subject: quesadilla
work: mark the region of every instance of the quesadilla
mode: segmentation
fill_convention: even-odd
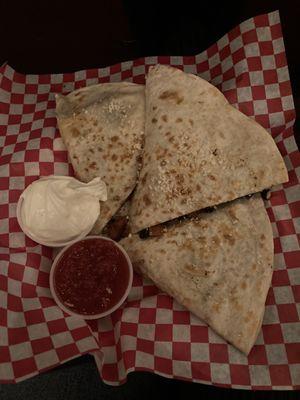
[[[288,180],[287,170],[275,143],[270,135],[264,128],[229,104],[223,94],[211,84],[197,76],[166,66],[158,65],[150,68],[146,83],[146,111],[145,142],[143,156],[143,163],[138,184],[134,194],[130,213],[132,230],[136,232],[148,227],[173,219],[200,209],[230,201],[248,194],[257,192]]]
[[[136,183],[139,164],[139,159],[143,142],[145,118],[145,99],[144,86],[123,82],[121,83],[110,83],[91,86],[77,90],[66,96],[58,95],[56,109],[59,129],[68,151],[69,156],[77,178],[86,183],[96,177],[100,176],[107,185],[108,195],[107,201],[101,204],[101,212],[92,232],[99,233],[114,214],[125,201],[135,187]]]
[[[273,252],[273,241],[271,225],[260,195],[254,195],[251,199],[243,198],[219,207],[216,211],[209,213],[200,213],[191,220],[185,220],[166,228],[160,237],[151,237],[143,240],[136,234],[121,240],[120,244],[126,249],[135,269],[151,279],[156,285],[205,322],[217,333],[245,354],[249,353],[257,337],[261,326],[266,298],[272,278]]]

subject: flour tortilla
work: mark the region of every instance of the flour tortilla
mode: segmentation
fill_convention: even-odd
[[[124,82],[120,83],[110,83],[91,86],[77,90],[66,96],[57,95],[57,112],[58,124],[61,135],[68,150],[69,156],[77,178],[84,182],[88,182],[99,175],[107,185],[108,193],[108,200],[101,204],[100,216],[93,229],[92,233],[100,233],[102,229],[131,193],[136,184],[139,162],[143,140],[145,119],[145,103],[144,86]]]
[[[245,354],[249,354],[261,327],[266,297],[271,283],[273,259],[273,242],[271,225],[262,200],[258,194],[249,199],[245,198],[236,200],[230,204],[221,206],[213,213],[200,213],[197,218],[173,225],[160,237],[154,237],[143,240],[136,234],[119,242],[126,250],[136,270],[152,280],[155,284],[204,321],[217,333]]]
[[[138,185],[134,194],[131,209],[131,222],[133,232],[167,221],[203,208],[230,201],[248,194],[257,192],[288,180],[287,170],[275,143],[269,133],[260,125],[231,106],[219,90],[206,81],[198,77],[167,66],[158,65],[150,69],[146,83],[146,113],[145,144],[143,156],[143,164]]]

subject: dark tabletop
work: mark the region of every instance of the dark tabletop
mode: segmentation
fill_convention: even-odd
[[[298,41],[300,36],[300,7],[297,1],[254,0],[211,2],[185,0],[181,2],[156,0],[146,2],[130,0],[100,0],[93,2],[86,0],[77,4],[73,1],[26,1],[0,0],[1,22],[0,29],[1,39],[0,64],[6,61],[20,73],[45,73],[68,72],[82,69],[107,66],[123,61],[150,55],[188,55],[200,53],[232,28],[250,17],[279,9],[280,13],[296,109],[300,108],[300,54]],[[116,388],[105,385],[99,377],[93,358],[89,356],[84,356],[53,370],[18,384],[0,385],[0,400],[37,399],[41,400],[72,399],[150,399],[169,398],[188,399],[192,397],[207,399],[300,399],[300,392],[256,392],[222,389],[209,386],[168,379],[149,373],[136,372],[129,374],[127,383]],[[299,124],[297,120],[295,131],[299,140]]]

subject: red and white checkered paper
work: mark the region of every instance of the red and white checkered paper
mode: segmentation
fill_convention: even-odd
[[[300,235],[300,158],[292,131],[295,115],[278,11],[248,20],[232,30],[207,50],[196,56],[178,57],[147,57],[104,68],[57,75],[21,75],[5,64],[0,71],[0,311],[0,378],[2,382],[18,382],[85,353],[93,353],[103,380],[114,385],[125,381],[128,371],[147,370],[168,377],[228,387],[251,389],[300,389]],[[150,283],[136,275],[127,303],[110,317],[91,322],[68,316],[57,307],[49,292],[49,272],[54,255],[53,249],[38,245],[23,234],[16,220],[16,204],[24,188],[37,178],[51,174],[72,175],[73,171],[67,159],[67,153],[57,130],[54,93],[67,93],[77,88],[101,82],[113,82],[125,80],[143,84],[148,66],[156,63],[169,64],[201,76],[220,88],[230,102],[269,130],[283,155],[289,172],[290,182],[274,189],[268,209],[273,228],[275,248],[275,269],[271,288],[268,295],[262,330],[250,355],[246,357],[219,337],[203,323]]]

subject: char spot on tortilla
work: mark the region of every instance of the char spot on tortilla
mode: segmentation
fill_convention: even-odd
[[[93,162],[89,165],[89,169],[90,168],[95,170],[97,166],[96,162],[95,161]]]
[[[115,154],[112,155],[112,160],[115,161],[118,159],[118,156]]]
[[[116,195],[113,197],[114,202],[115,201],[120,201],[120,196]]]
[[[224,239],[229,242],[230,246],[233,246],[235,243],[235,239],[231,234],[225,233],[224,232],[223,237]]]
[[[248,315],[244,318],[245,322],[249,322],[253,319],[254,315],[252,311],[250,311],[246,314]]]
[[[160,131],[162,128],[162,126],[160,124],[158,128]]]
[[[164,91],[159,97],[159,99],[164,100],[172,100],[176,102],[176,104],[179,104],[183,102],[184,98],[185,97],[180,96],[178,92],[170,90],[166,90],[168,91]]]
[[[73,156],[74,159],[78,159],[78,157],[75,153]]]
[[[142,182],[143,186],[146,182],[147,177],[147,173],[146,173],[141,180],[141,184]]]
[[[220,134],[221,138],[225,139],[223,138],[225,138],[223,132],[221,130]]]
[[[247,286],[247,284],[245,281],[241,283],[241,288],[245,290]]]
[[[213,243],[217,245],[220,245],[220,240],[218,236],[214,236],[212,239]]]
[[[167,136],[168,136],[172,133],[169,131],[164,134]]]
[[[182,122],[183,121],[182,118],[177,118],[176,121],[176,123]]]
[[[209,173],[208,177],[210,180],[215,181],[216,181],[216,177],[214,175],[210,174]]]
[[[191,119],[189,119],[189,122],[192,127],[194,125],[194,121]]]
[[[88,150],[93,154],[94,154],[94,149],[91,148],[91,149]]]
[[[88,172],[89,172],[88,168],[84,168],[85,171]]]
[[[261,234],[260,238],[261,240],[265,240],[265,235],[263,234]]]
[[[93,125],[95,128],[97,126],[97,122],[98,121],[94,120]]]
[[[196,190],[199,191],[201,190],[201,188],[199,184],[196,185]]]
[[[157,106],[153,106],[152,109],[152,110],[156,110],[157,108]]]
[[[220,304],[218,303],[214,303],[212,307],[213,307],[214,311],[217,313],[219,313],[220,309]]]
[[[76,137],[80,136],[80,131],[76,128],[72,127],[74,128],[71,129],[72,137]]]
[[[118,136],[113,136],[111,139],[112,142],[116,142],[118,140]]]
[[[184,176],[181,174],[177,174],[175,177],[175,179],[178,185],[182,185],[184,182]],[[174,174],[176,171],[172,170]]]
[[[137,154],[136,161],[138,164],[142,164],[143,159],[142,154],[139,154],[138,156]]]
[[[168,121],[167,115],[163,115],[162,118],[163,121],[166,122]]]
[[[152,118],[152,121],[150,122],[155,123],[157,122],[157,119],[156,118]]]
[[[151,205],[151,201],[148,195],[146,193],[143,197],[144,202],[146,206],[147,206]]]

